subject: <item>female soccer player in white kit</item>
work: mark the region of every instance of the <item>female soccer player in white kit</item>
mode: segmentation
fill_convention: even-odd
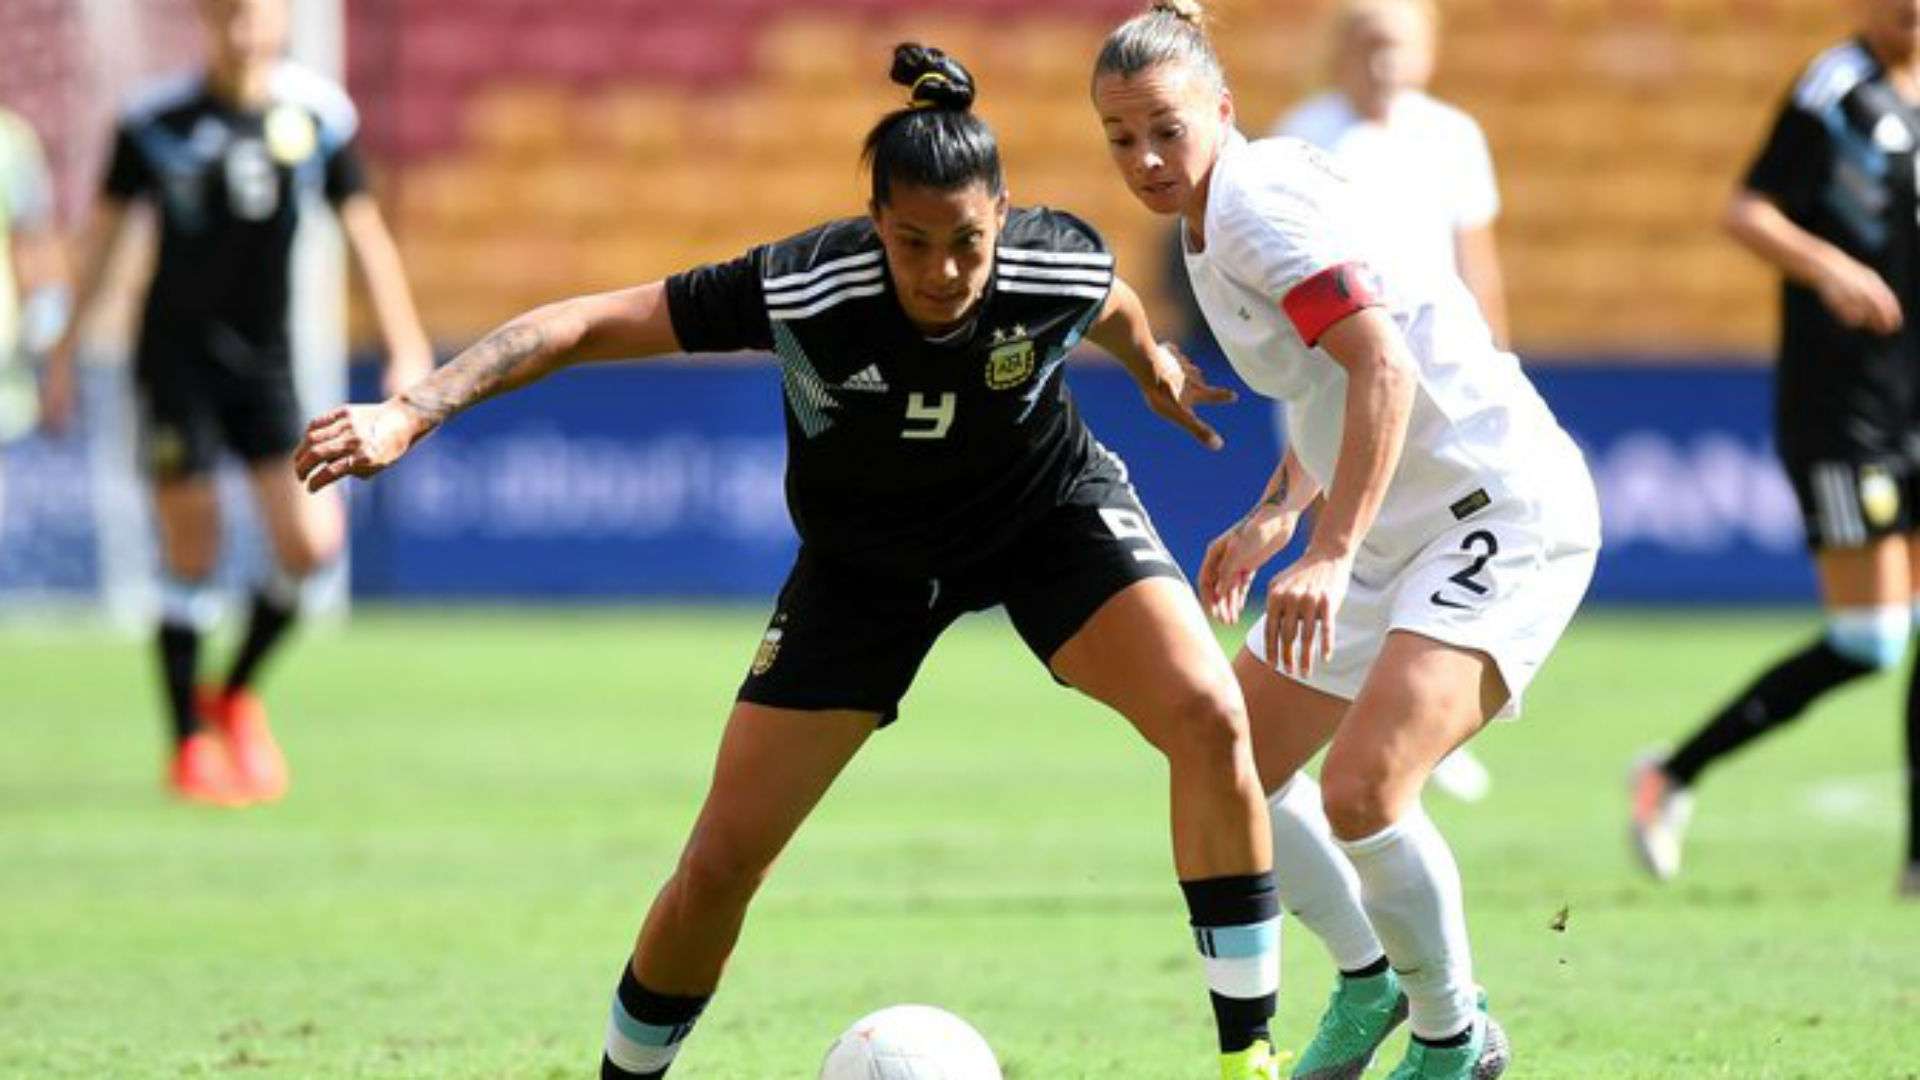
[[[1116,164],[1133,193],[1153,212],[1181,216],[1188,269],[1201,310],[1235,369],[1254,390],[1286,402],[1292,445],[1255,507],[1210,546],[1197,587],[1215,617],[1236,622],[1255,572],[1286,543],[1304,510],[1319,502],[1307,551],[1269,584],[1266,609],[1234,663],[1248,704],[1258,764],[1270,796],[1281,901],[1324,940],[1343,972],[1324,1020],[1293,1076],[1357,1078],[1403,1015],[1415,1036],[1392,1078],[1488,1078],[1504,1072],[1508,1048],[1472,976],[1459,873],[1447,845],[1418,804],[1430,768],[1495,716],[1516,714],[1523,692],[1569,621],[1589,583],[1599,543],[1597,500],[1581,455],[1488,327],[1460,280],[1398,273],[1388,246],[1374,243],[1347,184],[1317,150],[1295,139],[1248,142],[1234,128],[1233,102],[1193,0],[1162,0],[1109,35],[1094,69],[1093,96]],[[1298,769],[1329,742],[1320,791]]]

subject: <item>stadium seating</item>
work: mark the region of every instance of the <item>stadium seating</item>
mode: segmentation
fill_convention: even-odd
[[[1086,98],[1089,62],[1105,30],[1138,5],[1107,0],[1032,3],[1009,0],[703,0],[416,0],[349,6],[351,78],[431,326],[453,344],[539,299],[646,279],[862,207],[858,139],[898,97],[882,79],[888,45],[906,36],[942,44],[971,63],[983,87],[982,110],[1000,132],[1017,197],[1066,205],[1094,220],[1120,252],[1122,272],[1158,296],[1162,225],[1143,216],[1109,172]],[[1477,114],[1490,135],[1506,196],[1502,230],[1517,343],[1533,354],[1764,352],[1773,320],[1769,274],[1717,235],[1718,213],[1797,64],[1845,31],[1845,12],[1788,0],[1448,0],[1438,93]],[[1314,85],[1323,62],[1325,3],[1215,2],[1243,126],[1256,131]]]

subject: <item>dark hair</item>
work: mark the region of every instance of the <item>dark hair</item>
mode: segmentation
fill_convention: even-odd
[[[989,126],[969,110],[975,96],[974,82],[966,68],[941,50],[909,42],[895,47],[890,76],[892,82],[909,88],[909,105],[884,116],[866,137],[862,160],[870,170],[874,205],[886,205],[896,182],[950,191],[980,180],[994,197],[1004,193],[1005,185],[997,142]]]
[[[1163,64],[1174,64],[1199,73],[1219,89],[1225,89],[1225,75],[1205,28],[1207,17],[1199,0],[1157,0],[1144,12],[1133,17],[1109,34],[1095,62],[1094,79],[1107,73],[1130,77]]]

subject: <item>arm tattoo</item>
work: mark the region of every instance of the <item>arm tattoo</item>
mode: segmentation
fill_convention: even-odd
[[[539,357],[546,342],[545,334],[537,324],[513,323],[498,329],[424,380],[402,392],[400,402],[431,425],[437,427],[454,414],[501,391],[528,360]]]
[[[1259,502],[1242,517],[1235,528],[1244,529],[1251,525],[1255,517],[1261,510],[1270,508],[1283,510],[1290,490],[1291,472],[1283,466],[1280,471],[1278,479],[1272,492],[1264,495]]]
[[[1291,472],[1283,464],[1274,491],[1262,499],[1262,504],[1278,508],[1284,506],[1290,491]]]

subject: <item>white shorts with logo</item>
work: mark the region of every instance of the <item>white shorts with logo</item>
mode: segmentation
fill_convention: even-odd
[[[1511,696],[1499,716],[1518,717],[1524,693],[1573,617],[1591,581],[1599,546],[1598,508],[1590,479],[1583,469],[1570,471],[1546,498],[1502,497],[1456,522],[1409,555],[1397,558],[1369,554],[1364,546],[1356,562],[1346,598],[1335,618],[1335,648],[1330,660],[1315,655],[1311,673],[1297,681],[1349,702],[1358,695],[1390,631],[1406,631],[1462,648],[1484,652],[1494,660]],[[1264,614],[1248,635],[1245,646],[1252,655],[1266,662]]]

